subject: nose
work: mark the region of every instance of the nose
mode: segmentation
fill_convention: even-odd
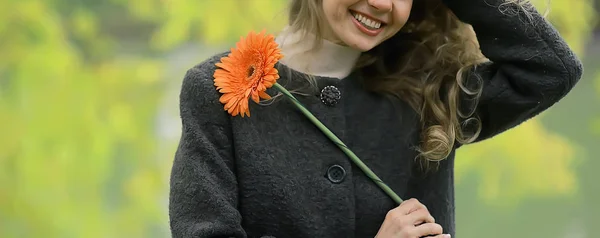
[[[392,1],[394,0],[367,0],[368,4],[372,7],[378,10],[383,12],[387,12],[391,11],[393,6],[391,5],[393,4]]]

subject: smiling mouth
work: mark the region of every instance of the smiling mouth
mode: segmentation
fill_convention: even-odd
[[[386,25],[382,22],[364,15],[360,13],[354,11],[350,11],[350,12],[355,19],[363,26],[368,29],[371,30],[375,31],[380,29]]]

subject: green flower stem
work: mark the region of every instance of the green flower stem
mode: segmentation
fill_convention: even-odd
[[[388,186],[366,165],[362,161],[331,131],[323,124],[307,109],[286,89],[278,83],[274,83],[274,87],[281,92],[290,99],[305,116],[312,122],[330,139],[366,174],[373,181],[389,196],[397,203],[400,204],[403,200]]]

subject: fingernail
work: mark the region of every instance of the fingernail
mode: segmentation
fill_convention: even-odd
[[[446,234],[445,233],[444,238],[451,238],[451,235],[450,234]]]

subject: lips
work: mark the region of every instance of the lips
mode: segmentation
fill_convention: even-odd
[[[382,25],[384,25],[384,23],[378,20],[372,18],[364,14],[356,12],[351,12],[354,18],[364,25],[366,27],[370,28],[374,30],[381,28]]]
[[[362,32],[370,36],[375,36],[379,34],[385,26],[386,25],[385,23],[366,14],[354,11],[350,11],[352,18],[352,20],[358,29]]]

